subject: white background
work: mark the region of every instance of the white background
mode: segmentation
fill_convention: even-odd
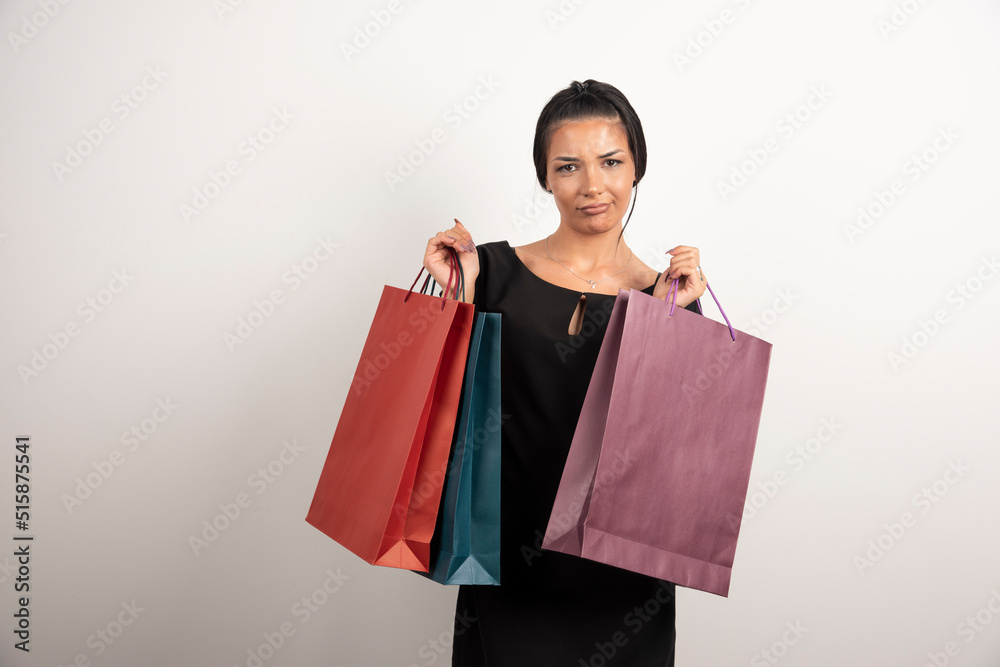
[[[750,490],[755,512],[744,521],[729,599],[683,589],[678,598],[677,665],[926,665],[995,666],[1000,660],[1000,457],[996,424],[1000,282],[992,265],[1000,248],[997,218],[1000,8],[987,0],[673,3],[597,1],[470,3],[402,0],[392,15],[386,2],[244,2],[233,9],[209,0],[71,2],[6,0],[0,8],[0,313],[0,665],[251,665],[266,633],[294,629],[264,665],[447,665],[455,591],[404,571],[369,566],[303,521],[383,284],[407,287],[419,269],[426,239],[461,218],[478,241],[530,242],[554,230],[557,213],[534,179],[530,150],[536,117],[548,98],[576,78],[608,81],[626,93],[644,122],[650,160],[626,238],[645,261],[661,269],[669,247],[693,244],[733,324],[774,344]],[[14,439],[31,435],[31,653],[14,650]],[[438,127],[447,138],[393,189],[385,181]],[[275,289],[284,298],[239,345],[226,340]],[[320,591],[331,570],[341,586],[305,619],[295,605]],[[213,520],[228,527],[196,551],[190,542]],[[231,522],[218,515],[243,492],[250,501]],[[725,198],[718,189],[737,169],[749,175]],[[239,169],[223,188],[210,185],[231,159]],[[881,213],[850,234],[860,206]],[[248,161],[247,136],[271,140]],[[131,447],[121,434],[145,426],[145,440]],[[296,264],[314,270],[298,285],[288,277]],[[281,473],[262,485],[256,471],[269,465]],[[157,400],[178,406],[158,423]],[[302,450],[278,464],[285,441]],[[711,299],[702,299],[707,316],[720,319]],[[210,196],[189,216],[197,192]],[[119,634],[108,645],[97,631]]]

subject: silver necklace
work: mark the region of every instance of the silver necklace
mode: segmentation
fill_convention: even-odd
[[[622,273],[627,269],[630,264],[633,255],[631,249],[629,259],[624,267],[617,272],[599,280],[595,281],[583,277],[577,274],[571,269],[560,261],[554,258],[549,251],[548,246],[549,237],[546,237],[545,242],[545,249],[548,257],[559,264],[573,275],[590,284],[591,289],[596,289],[596,285]]]

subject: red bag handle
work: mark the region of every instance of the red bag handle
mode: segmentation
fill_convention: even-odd
[[[446,285],[442,292],[442,311],[444,308],[449,294],[454,292],[454,299],[458,299],[459,288],[461,289],[462,301],[465,301],[465,290],[464,271],[457,256],[457,252],[452,248],[446,248],[450,252],[448,265],[449,267],[449,277]],[[403,302],[407,301],[421,275],[423,274],[424,268],[423,266],[408,291]],[[422,286],[421,293],[426,293],[429,282],[433,280],[432,276],[428,273]],[[452,288],[452,283],[453,277],[457,278],[455,281],[454,290]],[[430,291],[433,292],[433,285]]]

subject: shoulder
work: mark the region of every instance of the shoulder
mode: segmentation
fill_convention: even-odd
[[[479,276],[477,280],[477,291],[486,288],[488,284],[494,284],[498,281],[503,282],[515,268],[513,262],[515,256],[512,248],[506,240],[499,240],[476,245],[476,251],[479,262]]]
[[[509,246],[510,257],[513,263],[515,261],[537,275],[540,275],[540,270],[539,263],[545,259],[545,250],[544,239],[515,247]]]
[[[506,240],[499,240],[476,245],[477,252],[485,254],[490,257],[494,257],[511,252],[511,247]]]
[[[511,264],[511,259],[514,255],[513,249],[506,240],[499,240],[476,245],[476,251],[479,257],[481,271],[486,271],[491,269],[498,270]]]
[[[476,281],[474,303],[480,308],[488,312],[493,311],[511,279],[516,267],[514,263],[516,259],[512,248],[506,240],[499,240],[476,245],[476,250],[479,262],[479,271]]]
[[[629,273],[629,281],[632,285],[634,289],[641,289],[644,291],[648,289],[651,295],[655,286],[661,275],[661,273],[650,267],[633,255],[632,260],[635,265]]]

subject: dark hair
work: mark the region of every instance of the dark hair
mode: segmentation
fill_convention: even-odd
[[[538,182],[547,190],[546,181],[549,143],[553,134],[564,122],[597,118],[617,121],[622,125],[635,166],[634,186],[640,181],[645,174],[647,153],[645,140],[640,120],[626,97],[615,86],[589,79],[583,82],[575,81],[552,97],[542,110],[537,121],[533,147],[533,158]],[[628,222],[627,218],[622,233]]]

